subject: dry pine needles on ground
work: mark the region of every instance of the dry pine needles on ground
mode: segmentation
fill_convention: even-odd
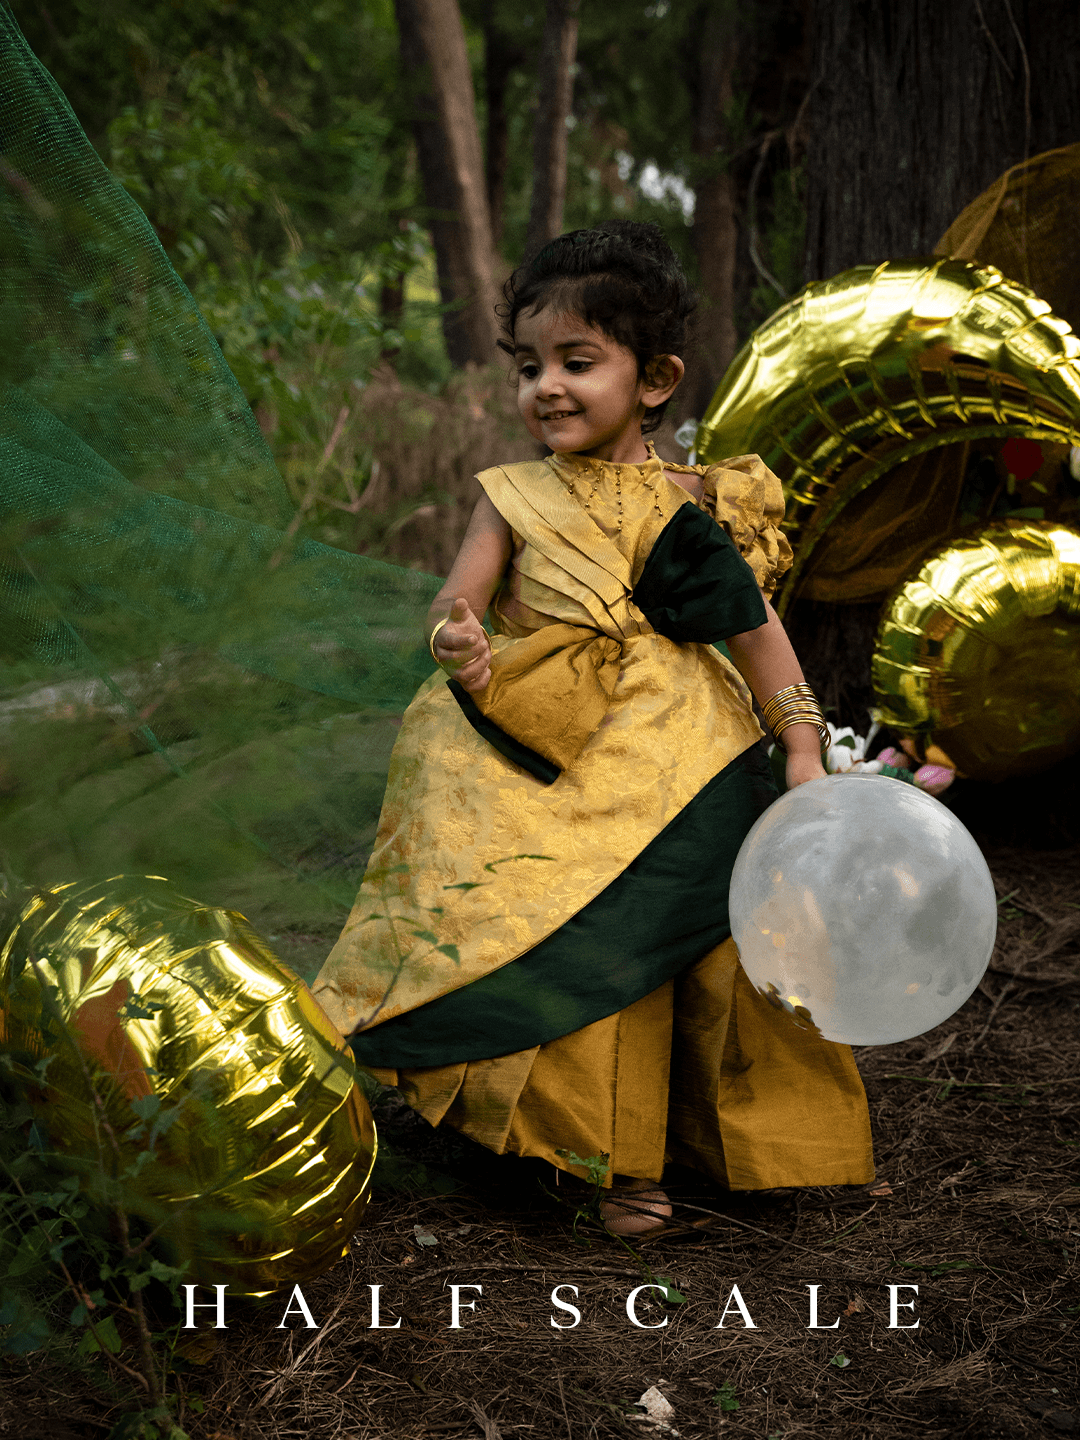
[[[998,849],[989,855],[1002,903],[999,943],[979,996],[929,1037],[860,1053],[874,1120],[879,1170],[893,1194],[798,1192],[761,1204],[722,1195],[686,1171],[672,1177],[675,1223],[633,1250],[584,1223],[572,1234],[576,1192],[531,1163],[497,1159],[386,1104],[381,1108],[399,1179],[443,1172],[460,1182],[452,1193],[416,1195],[384,1189],[375,1197],[347,1260],[302,1293],[315,1329],[286,1294],[258,1307],[231,1304],[224,1333],[204,1326],[187,1339],[178,1383],[185,1398],[182,1422],[192,1440],[420,1440],[424,1439],[591,1440],[609,1436],[852,1437],[1017,1437],[1080,1431],[1077,1252],[1080,1235],[1080,1036],[1080,850],[1049,854]],[[30,1359],[7,1361],[0,1375],[0,1436],[8,1440],[61,1440],[106,1435],[118,1416],[92,1382]],[[654,1282],[636,1296],[637,1329],[625,1308],[632,1290]],[[820,1326],[810,1331],[811,1285],[815,1285]],[[385,1327],[371,1329],[373,1285]],[[456,1284],[461,1328],[450,1328]]]

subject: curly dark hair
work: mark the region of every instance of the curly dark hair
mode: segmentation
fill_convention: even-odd
[[[550,307],[578,314],[589,325],[603,332],[635,355],[642,379],[654,357],[668,354],[681,356],[687,341],[687,322],[697,303],[678,260],[657,224],[615,219],[593,228],[573,231],[556,238],[514,272],[504,286],[505,303],[496,307],[506,339],[498,341],[501,349],[513,356],[516,320],[522,312],[534,314]],[[668,400],[648,410],[641,428],[646,435],[659,429]]]

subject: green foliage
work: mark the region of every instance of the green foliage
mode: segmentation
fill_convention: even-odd
[[[200,68],[188,81],[187,105],[178,108],[155,96],[144,107],[127,106],[107,129],[109,169],[153,219],[160,235],[169,242],[185,269],[193,269],[215,252],[246,245],[244,232],[260,195],[260,181],[241,135],[221,128],[221,108],[212,88],[212,77]]]
[[[578,1232],[580,1222],[598,1225],[606,1230],[600,1214],[600,1206],[603,1194],[603,1183],[610,1170],[610,1153],[604,1152],[584,1159],[571,1150],[556,1149],[555,1154],[572,1166],[584,1170],[586,1183],[591,1189],[585,1198],[567,1202],[574,1210],[572,1225],[573,1238],[580,1243]]]
[[[407,161],[407,118],[400,103],[396,36],[390,4],[326,0],[300,7],[278,0],[259,5],[197,0],[178,6],[167,0],[52,0],[50,7],[17,6],[16,14],[30,43],[55,77],[105,158],[143,203],[174,257],[188,264],[201,255],[228,262],[238,249],[275,263],[298,244],[327,256],[375,247],[396,232],[398,211],[415,202],[414,179]]]
[[[621,214],[658,222],[685,263],[693,270],[694,262],[687,222],[676,196],[652,199],[637,184],[645,167],[653,163],[664,173],[688,181],[692,167],[690,94],[687,85],[674,82],[692,54],[692,7],[649,5],[614,0],[610,4],[581,6],[572,123],[569,132],[565,228],[588,226]],[[509,65],[506,83],[507,165],[502,250],[510,264],[521,258],[528,221],[532,175],[532,124],[537,98],[536,58],[545,17],[541,0],[461,0],[467,28],[482,36],[487,65]],[[485,75],[477,75],[481,124],[486,131]]]
[[[258,6],[201,0],[179,7],[165,0],[54,0],[49,11],[16,7],[28,40],[64,90],[108,166],[148,214],[171,258],[206,313],[251,403],[273,403],[284,446],[306,438],[314,417],[343,403],[325,394],[329,362],[336,386],[364,380],[381,353],[403,351],[403,376],[433,385],[446,379],[428,235],[415,219],[422,212],[390,4],[328,0],[302,8],[277,0]],[[384,287],[405,282],[405,309],[383,314]]]
[[[735,1385],[733,1381],[724,1381],[713,1395],[713,1401],[723,1413],[732,1413],[739,1410],[740,1406]]]
[[[345,284],[364,286],[365,335],[343,364],[344,373],[361,380],[375,357],[389,355],[402,378],[427,388],[443,384],[449,373],[437,320],[439,306],[412,137],[414,98],[401,69],[391,0],[322,0],[303,8],[275,0],[259,6],[227,0],[52,0],[48,10],[26,2],[15,9],[31,44],[56,77],[105,159],[150,215],[171,256],[209,311],[230,358],[251,400],[264,399],[279,354],[290,371],[288,287],[314,298],[292,275],[299,262],[328,299]],[[710,0],[679,4],[613,0],[604,6],[582,6],[568,159],[565,225],[589,225],[621,213],[658,222],[693,275],[697,259],[677,185],[692,191],[718,168],[738,167],[740,192],[747,186],[760,138],[790,122],[775,86],[762,83],[771,61],[785,65],[799,45],[798,26],[781,3],[762,3],[740,15],[740,65],[721,149],[706,153],[694,141],[701,38]],[[498,227],[507,265],[521,259],[532,185],[532,128],[537,96],[536,60],[545,16],[542,0],[461,0],[482,139],[498,150],[488,106],[493,84],[502,90],[506,165]],[[788,294],[799,286],[804,222],[801,174],[777,138],[754,197],[761,256]],[[742,255],[738,320],[742,331],[750,330],[774,310],[781,299]],[[283,409],[284,430],[293,428],[296,395]],[[404,280],[404,312],[392,294]]]
[[[584,1169],[586,1183],[592,1187],[595,1198],[599,1197],[604,1181],[610,1170],[610,1156],[606,1152],[583,1159],[572,1150],[558,1149],[554,1152],[575,1168]]]
[[[664,1303],[674,1305],[686,1303],[686,1296],[675,1287],[672,1281],[664,1277],[658,1275],[653,1277],[653,1282],[661,1291]]]
[[[133,1134],[145,1137],[145,1147],[131,1163],[121,1164],[106,1144],[90,1163],[55,1147],[39,1125],[52,1055],[38,1060],[7,1045],[0,1049],[0,1305],[0,1353],[23,1355],[46,1350],[63,1364],[76,1365],[101,1356],[115,1379],[136,1384],[137,1404],[112,1434],[178,1440],[183,1437],[164,1389],[171,1363],[183,1268],[170,1263],[147,1225],[139,1229],[130,1212],[132,1185],[176,1115],[154,1095],[132,1102]],[[160,1300],[151,1306],[144,1293],[153,1283],[167,1300],[171,1318],[159,1322]],[[55,1037],[60,1022],[54,1012],[46,1021],[46,1034]]]
[[[348,401],[322,395],[323,381],[300,362],[313,344],[338,351],[334,370],[348,380],[362,380],[383,354],[406,382],[434,389],[449,373],[438,322],[439,302],[412,137],[414,97],[400,66],[391,0],[326,0],[301,8],[278,0],[259,6],[225,0],[52,0],[49,8],[17,4],[16,15],[109,165],[148,213],[173,260],[208,314],[249,399],[269,404],[280,420],[277,455]],[[741,166],[739,187],[745,187],[759,138],[778,123],[753,68],[798,42],[777,3],[755,6],[740,19],[748,63],[740,69],[725,126],[724,149],[706,154],[693,144],[701,35],[709,5],[613,2],[581,9],[564,221],[569,229],[623,214],[658,222],[693,276],[697,260],[678,185],[691,192],[718,167]],[[529,212],[539,43],[544,21],[542,0],[461,0],[482,139],[499,150],[487,103],[494,84],[503,91],[503,212],[495,218],[507,266],[521,258]],[[804,218],[800,174],[777,140],[755,198],[760,252],[787,293],[799,288]],[[739,327],[747,331],[776,309],[780,296],[754,273],[745,255],[740,263],[750,277],[739,303]]]

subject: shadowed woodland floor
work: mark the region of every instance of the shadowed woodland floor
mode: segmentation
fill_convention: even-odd
[[[998,947],[980,991],[960,1014],[927,1037],[858,1054],[872,1104],[879,1170],[893,1194],[800,1192],[762,1205],[719,1194],[687,1171],[670,1176],[676,1223],[630,1251],[586,1222],[572,1234],[575,1192],[532,1163],[497,1159],[450,1134],[433,1131],[386,1092],[378,1108],[389,1155],[380,1162],[380,1185],[346,1261],[303,1291],[319,1329],[309,1331],[295,1308],[290,1330],[277,1329],[287,1296],[255,1309],[232,1305],[227,1334],[203,1329],[187,1342],[179,1379],[188,1404],[181,1420],[192,1440],[377,1439],[643,1436],[825,1437],[1020,1437],[1080,1432],[1078,1241],[1080,1237],[1080,849],[1046,852],[998,848],[987,851],[1002,902]],[[0,1435],[6,1440],[70,1440],[107,1434],[119,1415],[92,1376],[46,1368],[33,1355],[0,1368]],[[639,1296],[638,1319],[656,1329],[634,1329],[624,1309],[629,1291],[657,1276],[686,1299],[666,1305],[655,1289]],[[919,1318],[919,1329],[889,1330],[889,1284],[919,1285],[917,1310],[899,1310],[900,1324]],[[581,1324],[558,1332],[549,1322],[573,1319],[548,1300],[556,1285],[577,1285]],[[654,1385],[674,1408],[664,1429],[648,1423],[634,1403]],[[746,1330],[734,1306],[723,1330],[715,1328],[734,1283],[758,1328]],[[450,1330],[450,1284],[483,1285],[483,1295],[465,1289],[462,1329]],[[403,1319],[398,1330],[370,1330],[372,1284],[380,1284],[383,1322]],[[808,1283],[819,1284],[820,1322],[838,1329],[808,1331]]]

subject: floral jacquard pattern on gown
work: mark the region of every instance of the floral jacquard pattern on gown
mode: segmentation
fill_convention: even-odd
[[[559,1150],[610,1154],[612,1171],[658,1179],[669,1154],[737,1188],[864,1182],[873,1174],[865,1096],[849,1050],[801,1033],[752,991],[726,935],[726,892],[735,849],[760,807],[758,728],[746,686],[729,662],[707,643],[679,643],[657,632],[633,598],[644,572],[691,496],[664,471],[701,476],[700,509],[717,520],[767,595],[791,561],[778,525],[784,505],[779,483],[755,455],[705,468],[662,464],[653,454],[646,465],[617,465],[570,456],[485,472],[480,481],[513,530],[513,555],[492,607],[497,653],[552,626],[574,626],[617,643],[618,673],[605,715],[573,761],[547,785],[492,748],[467,719],[439,671],[420,689],[401,726],[371,866],[348,924],[315,985],[320,1001],[379,1079],[397,1085],[432,1124],[448,1123],[497,1152],[538,1155],[569,1169]],[[632,952],[662,948],[663,926],[709,906],[722,912],[712,938],[674,961],[665,979],[543,1043],[512,1043],[514,1005],[557,1011],[567,998],[551,980],[594,968],[605,945],[627,971]],[[456,1027],[467,1032],[463,1056],[442,1064],[406,1058],[452,1045]],[[430,927],[449,954],[414,933]],[[661,929],[642,925],[655,911]]]
[[[537,945],[603,891],[715,775],[761,736],[745,682],[711,645],[676,643],[654,632],[630,596],[656,538],[679,508],[693,502],[685,489],[666,478],[659,459],[639,467],[553,456],[546,464],[546,493],[523,495],[513,486],[514,466],[487,472],[480,479],[514,531],[514,548],[506,578],[492,605],[495,651],[554,622],[593,627],[622,644],[619,674],[608,715],[571,768],[545,787],[494,751],[471,729],[439,670],[420,690],[405,716],[395,750],[369,874],[347,925],[315,984],[320,1002],[346,1035],[374,1018],[379,1024],[467,984]],[[775,526],[783,510],[779,484],[755,456],[704,470],[706,510],[713,506],[761,584],[769,591],[791,554]],[[426,923],[437,913],[439,942],[458,948],[453,959],[375,915],[385,906],[394,915]],[[625,583],[586,553],[594,530],[624,562]],[[538,505],[564,523],[558,530],[533,508]],[[569,541],[562,534],[580,520]]]

